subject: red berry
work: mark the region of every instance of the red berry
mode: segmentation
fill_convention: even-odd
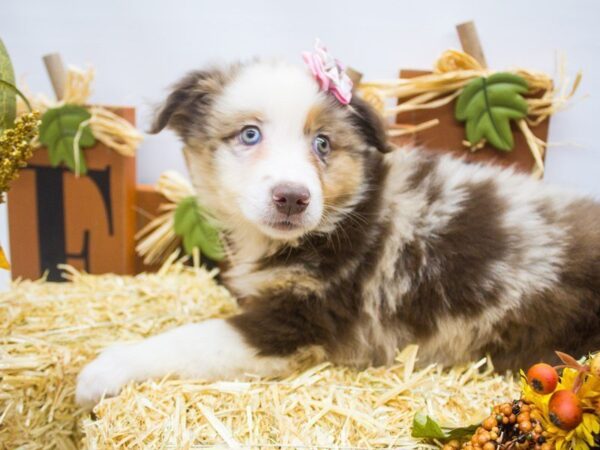
[[[566,430],[570,430],[576,427],[581,423],[583,411],[581,407],[580,402],[576,395],[572,391],[566,390],[559,390],[554,393],[550,399],[548,405],[549,417],[553,424],[562,429]]]
[[[548,394],[554,391],[558,382],[558,374],[554,368],[548,364],[543,363],[539,363],[530,367],[527,373],[527,380],[529,385],[537,392],[541,394]]]

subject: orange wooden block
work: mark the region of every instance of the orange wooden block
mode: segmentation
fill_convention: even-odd
[[[135,268],[135,257],[134,253],[136,176],[134,157],[125,157],[98,142],[95,146],[84,150],[88,171],[85,176],[76,177],[69,169],[62,167],[52,168],[49,162],[47,149],[43,148],[36,150],[27,168],[23,169],[8,194],[8,206],[12,276],[35,279],[48,270],[48,280],[61,281],[60,271],[56,265],[65,263],[94,274],[106,273],[131,274]],[[134,124],[136,111],[132,108],[114,108],[114,112]]]
[[[395,122],[402,124],[418,124],[434,119],[439,119],[440,123],[434,127],[415,133],[412,139],[399,138],[394,141],[400,145],[408,143],[434,151],[447,152],[463,157],[468,161],[481,162],[490,162],[504,166],[513,166],[520,171],[530,173],[534,167],[535,161],[523,135],[513,122],[512,126],[515,143],[514,149],[509,152],[498,150],[488,145],[474,152],[465,147],[462,142],[466,139],[465,124],[456,120],[454,116],[455,100],[449,104],[436,109],[411,111],[398,114]],[[536,136],[546,141],[548,136],[549,118],[531,130]],[[402,70],[399,78],[411,78],[421,75],[431,73],[426,71],[412,70]]]

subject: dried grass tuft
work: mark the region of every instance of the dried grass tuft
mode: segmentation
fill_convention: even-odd
[[[161,174],[156,186],[156,190],[165,197],[166,201],[160,205],[159,210],[160,214],[151,221],[143,228],[137,232],[135,237],[137,241],[136,250],[137,254],[142,257],[145,264],[157,264],[162,263],[181,245],[181,238],[174,231],[174,218],[178,203],[186,198],[195,195],[195,191],[189,181],[176,171],[170,170]]]

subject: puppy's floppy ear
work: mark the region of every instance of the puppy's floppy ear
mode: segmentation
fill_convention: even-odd
[[[368,144],[383,153],[389,152],[393,150],[393,146],[388,141],[386,125],[383,119],[375,109],[364,100],[355,95],[351,99],[350,105],[353,109],[352,120],[356,128],[360,130]]]
[[[189,73],[182,79],[174,85],[171,93],[163,105],[158,110],[149,132],[155,134],[167,127],[173,130],[184,140],[193,134],[201,133],[204,129],[204,120],[217,94],[222,91],[226,81],[224,72],[217,69],[204,71],[194,71]]]

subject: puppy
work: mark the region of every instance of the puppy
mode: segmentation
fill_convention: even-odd
[[[115,395],[126,382],[171,374],[207,379],[234,378],[250,373],[263,376],[282,375],[290,370],[294,355],[302,349],[319,349],[333,362],[355,366],[390,364],[397,349],[414,342],[420,346],[420,361],[452,365],[490,354],[498,369],[517,369],[537,360],[550,360],[555,349],[580,355],[600,347],[600,206],[592,200],[541,184],[514,172],[408,149],[391,150],[381,118],[356,95],[347,106],[322,90],[307,70],[281,63],[258,62],[190,73],[177,84],[157,116],[152,132],[168,127],[180,135],[199,201],[221,224],[231,255],[231,267],[224,275],[224,282],[243,302],[244,311],[235,317],[183,326],[141,342],[109,348],[83,370],[78,380],[77,401],[92,404],[104,394]]]

